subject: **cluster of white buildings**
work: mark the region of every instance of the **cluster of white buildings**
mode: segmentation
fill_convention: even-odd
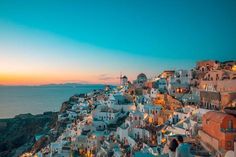
[[[39,151],[36,155],[41,156],[70,156],[77,153],[81,156],[99,156],[103,157],[110,156],[116,157],[127,156],[168,156],[168,143],[178,135],[183,135],[186,141],[192,145],[191,152],[196,156],[209,156],[211,152],[199,138],[199,130],[203,136],[204,125],[202,125],[203,117],[208,114],[211,108],[201,107],[201,105],[218,104],[226,103],[231,104],[235,98],[234,93],[236,90],[234,82],[235,80],[235,72],[231,63],[220,63],[213,61],[205,61],[198,63],[195,69],[191,70],[174,70],[165,71],[155,78],[148,80],[145,74],[141,73],[133,83],[129,82],[127,76],[121,76],[120,86],[116,88],[106,88],[106,90],[94,91],[90,93],[73,96],[69,102],[69,107],[58,115],[58,123],[64,124],[65,128],[58,138],[47,146]],[[208,100],[204,92],[213,92],[212,97]],[[223,94],[229,94],[228,99],[222,98]],[[221,97],[219,101],[217,96]],[[223,86],[224,82],[227,85]],[[209,136],[204,134],[207,138]]]

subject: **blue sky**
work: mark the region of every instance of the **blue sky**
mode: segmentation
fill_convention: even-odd
[[[92,77],[97,78],[97,82],[104,81],[103,75],[113,79],[121,72],[133,78],[140,72],[147,73],[150,77],[165,69],[169,69],[190,68],[194,66],[196,61],[204,59],[231,60],[236,58],[236,0],[230,0],[136,0],[79,0],[69,1],[51,0],[50,2],[45,0],[26,0],[22,1],[14,0],[0,0],[0,58],[4,58],[4,62],[0,64],[0,71],[4,71],[4,75],[21,71],[22,73],[39,72],[40,75],[51,73],[57,75],[56,82],[60,76],[59,71],[67,73],[68,77],[61,79],[61,82],[72,81],[86,81],[88,77]],[[79,77],[72,73],[80,73]],[[48,73],[43,72],[46,67]],[[27,64],[31,65],[29,69]]]

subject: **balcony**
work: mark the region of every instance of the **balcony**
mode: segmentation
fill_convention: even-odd
[[[228,133],[236,133],[236,128],[228,128],[224,129],[226,128],[221,128],[221,132]]]

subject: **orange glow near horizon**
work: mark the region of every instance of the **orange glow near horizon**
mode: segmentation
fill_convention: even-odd
[[[83,76],[77,75],[72,76],[60,74],[49,74],[45,75],[33,74],[1,74],[0,72],[0,85],[8,85],[12,86],[17,85],[40,85],[51,84],[70,83],[76,83],[95,84],[118,84],[119,82],[119,80],[118,79],[110,80],[99,80],[99,77],[94,75],[81,75]]]
[[[115,73],[117,72],[113,72],[108,69],[105,73],[101,73],[101,70],[87,64],[82,65],[77,63],[65,62],[68,60],[60,60],[57,58],[53,59],[49,58],[43,59],[45,58],[37,58],[32,55],[30,59],[25,56],[18,56],[14,58],[2,56],[0,55],[1,60],[0,65],[0,85],[7,85],[11,86],[18,85],[39,85],[50,84],[73,83],[96,84],[118,84],[120,80],[116,79],[120,75]]]
[[[58,58],[54,59],[49,58],[43,59],[45,58],[35,58],[32,55],[30,59],[24,56],[12,58],[10,57],[0,56],[1,60],[0,65],[0,85],[14,86],[17,85],[39,85],[52,84],[71,83],[94,84],[113,84],[115,85],[120,83],[119,77],[120,73],[115,70],[113,71],[108,68],[105,68],[97,66],[93,65],[89,62],[85,63],[78,62],[65,62],[68,60],[58,60]],[[131,74],[126,74],[130,79]]]

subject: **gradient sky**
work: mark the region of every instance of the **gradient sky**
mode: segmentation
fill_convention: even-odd
[[[236,0],[82,0],[68,0],[64,1],[56,0],[20,0],[0,0],[0,84],[14,85],[25,84],[41,84],[71,82],[94,83],[116,83],[121,72],[133,80],[139,73],[144,72],[150,77],[155,75],[166,69],[189,69],[193,67],[196,61],[208,59],[227,60],[236,60]]]

